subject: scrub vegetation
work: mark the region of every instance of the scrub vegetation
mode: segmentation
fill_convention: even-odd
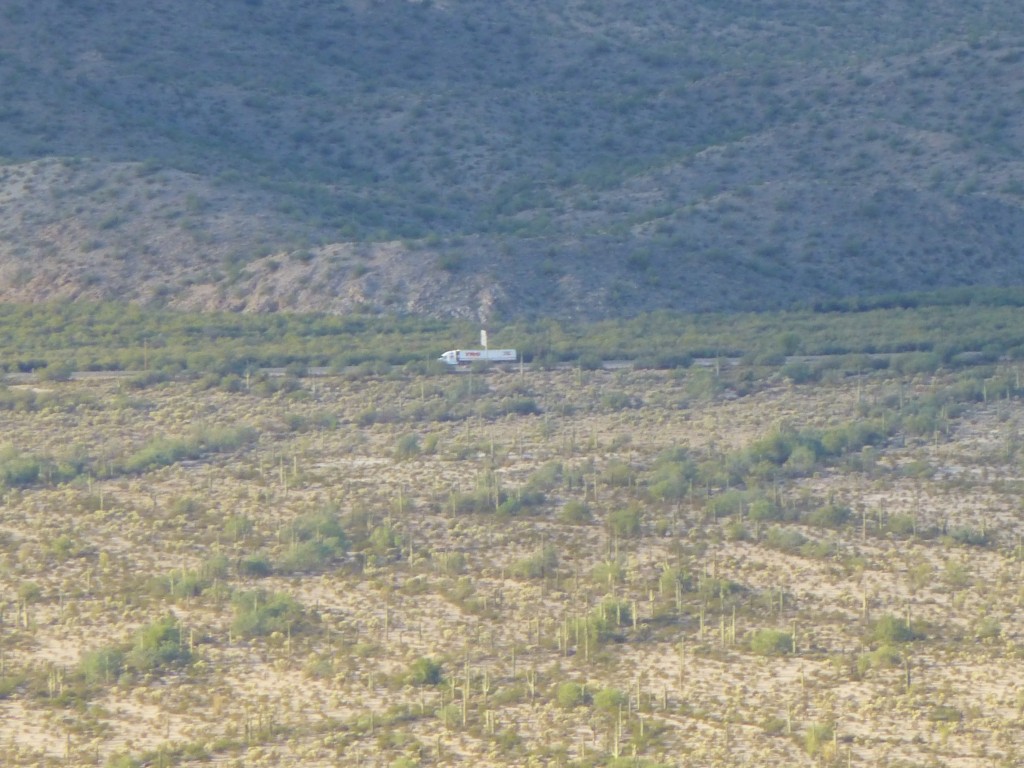
[[[296,356],[291,371],[162,365],[152,336],[117,342],[154,321],[142,314],[82,347],[83,360],[105,343],[109,361],[145,358],[150,367],[125,375],[48,377],[64,346],[40,344],[34,374],[10,366],[0,419],[0,753],[7,765],[474,765],[652,766],[1017,764],[1024,632],[1020,629],[1022,388],[1019,363],[997,322],[1001,306],[957,307],[947,318],[975,312],[971,340],[989,333],[990,345],[942,349],[931,306],[847,312],[831,327],[829,313],[646,320],[701,325],[709,347],[733,333],[729,354],[709,357],[683,333],[672,350],[688,363],[666,368],[559,363],[571,342],[551,325],[552,354],[523,367],[443,371],[412,358],[318,369],[321,358]],[[341,321],[298,316],[273,320],[299,350],[326,349],[326,337],[309,330]],[[217,333],[231,318],[194,315],[196,358],[217,362]],[[623,323],[572,328],[597,361],[603,344],[638,327]],[[380,349],[381,333],[411,321],[383,319],[346,335],[349,349]],[[842,334],[842,354],[793,357]],[[58,308],[7,309],[5,317],[54,318]],[[889,329],[855,341],[852,325],[869,320]],[[74,317],[86,324],[113,308],[96,307]],[[237,327],[253,328],[267,318],[234,318]],[[165,349],[181,343],[169,322]]]

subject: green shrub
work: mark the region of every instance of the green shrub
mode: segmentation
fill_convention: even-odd
[[[766,546],[784,552],[792,554],[796,554],[809,541],[806,537],[798,531],[790,528],[773,527],[767,533],[765,540]]]
[[[407,673],[407,678],[412,685],[428,686],[439,685],[443,679],[443,669],[440,663],[426,657],[422,657],[415,660],[410,666]]]
[[[124,668],[125,660],[125,651],[119,647],[108,647],[84,653],[77,668],[84,678],[87,684],[91,685],[100,684],[109,684],[116,681]]]
[[[248,426],[237,428],[195,428],[187,438],[155,438],[134,453],[122,459],[119,463],[117,469],[126,474],[138,474],[188,459],[197,459],[207,454],[235,450],[256,440],[257,432]]]
[[[885,645],[890,645],[894,643],[904,643],[919,639],[923,636],[916,632],[901,618],[888,614],[879,618],[874,624],[870,633],[870,640]]]
[[[528,397],[517,397],[502,402],[502,409],[506,414],[523,416],[540,414],[541,410],[535,399]]]
[[[834,541],[816,540],[808,540],[799,549],[799,554],[805,557],[819,559],[831,557],[835,555],[837,551],[837,546]]]
[[[82,551],[73,539],[66,534],[61,534],[50,542],[49,549],[59,560],[64,561],[70,558],[79,556]]]
[[[204,580],[224,579],[228,575],[230,560],[222,553],[214,553],[205,560],[200,567],[199,573]]]
[[[665,501],[678,501],[684,499],[690,492],[697,475],[697,468],[694,462],[686,456],[685,451],[674,451],[666,454],[659,458],[649,483],[649,491],[654,498]]]
[[[609,640],[620,637],[622,627],[631,625],[632,615],[630,603],[623,601],[607,600],[597,607],[588,615],[584,618],[577,618],[572,623],[572,637],[579,637],[578,643],[581,647],[588,643],[593,648]]]
[[[753,464],[764,461],[780,467],[789,457],[796,444],[796,435],[793,431],[780,429],[767,436],[754,442],[744,452],[744,458],[747,464]]]
[[[126,668],[142,672],[158,672],[170,667],[186,665],[192,658],[178,622],[172,617],[165,617],[142,628],[137,634],[135,642],[125,656],[124,663]]]
[[[963,718],[962,712],[958,709],[949,705],[935,705],[928,714],[928,720],[932,722],[960,722]]]
[[[294,541],[287,549],[277,563],[276,570],[285,573],[316,573],[324,570],[335,560],[335,550],[326,542],[319,540]]]
[[[709,514],[715,519],[739,513],[742,510],[746,507],[747,499],[747,495],[744,491],[737,489],[729,489],[711,498],[707,501],[707,509]]]
[[[956,589],[962,589],[970,586],[972,580],[967,561],[958,561],[950,560],[945,563],[943,570],[942,577],[943,582],[949,586]]]
[[[302,572],[309,573],[322,571],[342,558],[348,550],[349,542],[336,512],[330,507],[298,517],[289,528],[291,543],[278,564],[279,569],[286,572]]]
[[[444,590],[445,597],[454,603],[461,606],[466,607],[468,600],[476,594],[476,589],[470,577],[462,577],[455,582],[451,587]]]
[[[126,386],[131,389],[143,389],[157,384],[169,382],[171,378],[168,373],[163,371],[152,370],[136,374],[127,380]]]
[[[275,632],[285,633],[290,631],[294,633],[305,628],[308,623],[308,619],[302,607],[294,598],[282,593],[268,593],[261,590],[252,592],[238,592],[232,597],[235,613],[232,630],[235,634],[249,638],[265,636]]]
[[[771,656],[787,654],[793,652],[793,639],[791,634],[780,630],[768,629],[762,629],[753,634],[750,641],[750,646],[753,653],[763,656]]]
[[[121,470],[128,474],[138,474],[157,467],[167,466],[190,456],[189,446],[186,440],[180,439],[156,438],[122,461]]]
[[[934,373],[942,366],[942,359],[939,354],[931,352],[911,352],[894,356],[891,361],[891,367],[904,374]]]
[[[607,524],[610,531],[613,535],[623,538],[634,537],[639,535],[641,531],[641,512],[638,504],[633,503],[626,507],[617,509],[609,514]]]
[[[661,574],[659,578],[659,589],[670,595],[674,593],[677,586],[683,591],[690,589],[692,585],[692,581],[689,574],[684,568],[676,567],[671,567],[666,564],[663,565]]]
[[[138,768],[143,764],[138,760],[126,753],[112,753],[107,759],[105,763],[105,768]]]
[[[611,391],[602,395],[601,401],[604,408],[610,411],[619,411],[639,407],[640,403],[637,399],[623,392],[617,391]]]
[[[632,483],[634,476],[633,470],[629,465],[622,461],[617,459],[612,459],[601,475],[601,480],[606,484],[613,487],[627,487]]]
[[[886,530],[897,535],[906,536],[913,534],[916,528],[916,523],[913,516],[905,514],[895,514],[888,517],[885,524]]]
[[[23,488],[33,485],[39,481],[42,469],[40,460],[32,456],[13,455],[0,460],[0,483],[11,488]]]
[[[239,571],[241,575],[256,578],[263,578],[271,575],[273,571],[273,567],[269,558],[265,554],[257,553],[244,557],[239,563]]]
[[[394,552],[402,547],[402,538],[394,527],[386,524],[375,526],[369,537],[368,542],[373,553],[379,557],[391,556]]]
[[[9,411],[26,412],[35,410],[39,399],[36,393],[28,390],[22,390],[12,389],[0,384],[0,410]]]
[[[806,522],[814,526],[832,528],[837,528],[843,525],[850,517],[850,512],[849,508],[830,503],[813,511],[807,515]]]
[[[406,433],[399,438],[396,445],[394,456],[397,461],[405,461],[414,458],[420,454],[419,436],[414,433]]]
[[[571,524],[581,524],[589,522],[592,516],[589,506],[585,502],[578,500],[570,500],[561,509],[559,515],[559,520],[564,523]]]
[[[982,641],[989,640],[995,640],[1000,636],[1002,631],[1000,622],[994,616],[983,616],[973,626],[972,631],[975,638]]]
[[[441,572],[450,575],[454,575],[462,573],[466,567],[466,560],[465,555],[461,552],[447,552],[436,556],[435,560]]]
[[[984,547],[992,546],[993,539],[991,532],[969,527],[958,527],[950,530],[946,538],[949,542],[965,546]]]
[[[883,645],[873,651],[858,658],[857,665],[858,673],[862,675],[870,669],[891,669],[900,665],[903,660],[902,656],[896,648],[890,645]]]
[[[633,362],[633,370],[640,370],[648,369],[655,370],[681,370],[689,368],[693,363],[693,357],[686,352],[666,352],[639,356]]]
[[[546,499],[545,495],[541,491],[525,489],[520,489],[512,494],[508,494],[506,498],[499,505],[496,511],[498,515],[512,516],[535,509],[543,505]]]
[[[496,511],[493,489],[487,488],[480,488],[471,492],[453,492],[448,499],[448,505],[454,513],[459,514],[484,513]],[[499,497],[499,504],[507,498],[507,494],[501,493]]]
[[[188,571],[177,570],[170,572],[167,576],[154,578],[150,585],[151,593],[159,595],[168,595],[174,598],[182,598],[199,596],[209,585],[209,580],[197,571]]]
[[[750,539],[750,532],[741,520],[734,520],[727,525],[724,532],[725,536],[728,541],[746,541]]]
[[[704,577],[699,580],[698,591],[701,596],[705,598],[723,599],[725,596],[743,591],[743,586],[728,579],[708,577]]]
[[[515,577],[533,579],[545,577],[553,573],[558,563],[557,553],[553,546],[545,545],[532,555],[516,562],[512,567],[511,572]]]
[[[785,519],[785,515],[784,510],[771,499],[762,496],[751,501],[748,510],[748,514],[751,520],[760,522],[777,521]]]
[[[36,375],[43,381],[69,381],[75,370],[75,361],[55,361],[36,371]]]
[[[633,616],[631,604],[627,601],[621,600],[605,600],[595,611],[599,626],[604,626],[610,628],[616,628],[631,625]]]
[[[796,445],[788,457],[783,465],[783,469],[789,474],[798,476],[810,474],[816,467],[820,459],[819,453],[812,445]]]
[[[586,695],[584,687],[578,683],[572,682],[566,682],[558,685],[555,692],[555,700],[558,706],[564,709],[572,709],[585,703]]]
[[[593,697],[593,704],[597,710],[607,713],[617,713],[621,707],[625,707],[628,701],[626,694],[615,688],[609,688],[600,689]]]
[[[548,461],[533,473],[525,485],[532,490],[545,491],[549,491],[557,487],[562,480],[564,475],[564,467],[562,463],[558,461]]]

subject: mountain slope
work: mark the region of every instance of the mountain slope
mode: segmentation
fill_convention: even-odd
[[[811,7],[796,0],[635,4],[596,0],[577,2],[358,2],[130,3],[14,2],[5,5],[0,32],[0,298],[33,300],[46,296],[132,299],[181,307],[347,311],[363,309],[493,317],[520,315],[601,316],[665,307],[693,310],[774,307],[834,296],[961,285],[1024,283],[1024,262],[1018,258],[1024,189],[1020,114],[1024,49],[1024,12],[1010,3],[846,4],[840,9]]]

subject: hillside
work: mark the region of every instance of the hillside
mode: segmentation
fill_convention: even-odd
[[[1021,378],[1019,364],[901,373],[896,364],[865,372],[853,355],[812,383],[798,384],[773,365],[699,366],[671,371],[532,369],[428,375],[392,369],[327,376],[89,379],[0,386],[0,618],[0,749],[5,767],[300,766],[654,768],[1019,766],[1024,671]]]
[[[1024,11],[1010,2],[890,8],[858,1],[833,10],[790,1],[673,3],[573,2],[282,2],[133,4],[11,1],[0,13],[0,299],[35,301],[42,297],[119,298],[179,308],[412,312],[488,319],[546,315],[588,317],[627,314],[664,307],[689,310],[769,308],[830,297],[953,286],[1024,284],[1024,263],[1016,255],[1024,225],[1024,137],[1018,124],[1024,50]]]

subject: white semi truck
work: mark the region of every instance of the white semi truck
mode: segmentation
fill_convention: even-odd
[[[517,361],[517,353],[515,349],[483,349],[467,350],[457,349],[444,352],[438,360],[452,366],[465,365],[476,362],[503,363],[513,363]]]

